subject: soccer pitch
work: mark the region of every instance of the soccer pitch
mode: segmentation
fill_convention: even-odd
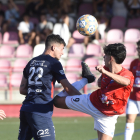
[[[93,128],[94,123],[94,119],[91,117],[81,117],[63,118],[53,117],[54,127],[55,125],[56,136],[56,140],[97,140],[97,134],[95,130]],[[7,118],[2,121],[1,119],[0,122],[0,139],[5,140],[16,140],[18,136],[19,120],[18,118]],[[123,140],[124,138],[124,134],[123,136],[125,125],[125,117],[119,117],[116,125],[115,136],[113,139],[114,140]],[[135,124],[135,132],[133,136],[133,140],[137,140],[139,139],[140,129],[140,117],[137,117]]]

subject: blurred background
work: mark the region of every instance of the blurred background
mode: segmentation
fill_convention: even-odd
[[[127,0],[0,0],[0,103],[1,109],[5,110],[7,116],[12,117],[18,117],[21,104],[25,97],[19,94],[19,87],[22,75],[23,69],[29,60],[33,57],[40,55],[44,51],[45,43],[44,45],[45,40],[48,35],[53,33],[58,34],[65,40],[66,44],[65,49],[64,48],[65,53],[60,60],[64,68],[68,80],[72,83],[80,79],[81,79],[81,61],[85,61],[89,66],[91,70],[95,75],[97,80],[100,75],[95,69],[95,66],[100,65],[98,64],[104,65],[103,58],[103,47],[110,43],[121,43],[125,44],[127,51],[127,57],[123,63],[124,67],[129,69],[130,64],[133,59],[137,57],[136,48],[136,43],[140,38],[140,5],[139,1]],[[98,24],[98,29],[95,34],[89,37],[87,36],[82,36],[76,29],[76,22],[79,17],[84,14],[90,14],[97,18]],[[95,82],[87,85],[80,91],[84,94],[90,93],[98,88],[95,80]],[[54,93],[56,94],[63,89],[60,84],[56,82]],[[60,115],[60,111],[56,112],[56,116]]]

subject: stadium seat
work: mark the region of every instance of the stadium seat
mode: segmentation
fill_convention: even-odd
[[[6,45],[2,45],[4,46],[1,46],[0,51],[0,58],[13,58],[15,54],[15,48],[11,46]]]
[[[17,45],[18,43],[18,33],[13,31],[8,31],[10,32],[5,32],[3,36],[3,44]]]
[[[0,62],[0,72],[7,72],[5,73],[10,72],[11,64],[9,60],[1,59]]]
[[[89,67],[91,71],[95,71],[95,68],[98,64],[99,66],[99,63],[97,59],[93,58],[87,58],[85,61],[85,62]]]
[[[17,48],[16,53],[16,57],[19,58],[28,58],[32,57],[33,53],[33,48],[31,46],[27,45],[19,45]]]
[[[79,72],[81,69],[81,60],[75,59],[68,59],[66,65],[66,70],[65,68],[66,71]]]
[[[81,35],[77,30],[75,30],[72,35],[72,36],[75,40],[75,43],[83,43],[84,41],[85,36]]]
[[[0,45],[2,42],[2,35],[0,31]]]
[[[118,16],[114,16],[111,20],[110,29],[124,29],[125,27],[126,19],[124,17]]]
[[[126,48],[126,55],[129,56],[135,56],[137,53],[136,49],[136,45],[132,43],[124,43],[124,44]]]
[[[122,64],[123,67],[127,69],[131,68],[130,67],[131,62],[135,59],[134,58],[126,57],[126,58]]]
[[[73,73],[66,73],[66,76],[68,80],[71,84],[77,81],[78,79],[78,78],[77,74]]]
[[[6,88],[8,86],[7,79],[6,75],[2,74],[0,74],[0,88]]]
[[[33,57],[39,56],[40,55],[44,52],[45,48],[45,44],[39,44],[35,46],[33,52]]]
[[[16,59],[14,63],[13,70],[13,72],[23,72],[23,70],[28,62],[27,60],[23,59]]]
[[[109,30],[107,34],[106,41],[108,43],[122,43],[123,41],[123,32],[119,29],[112,29],[110,30]]]
[[[79,43],[74,43],[76,44],[73,44],[70,48],[68,55],[68,57],[83,57],[84,55],[84,46],[83,45]]]
[[[136,28],[140,29],[140,18],[132,18],[128,19],[127,29],[128,28]]]
[[[101,46],[94,44],[88,44],[86,51],[86,56],[101,56]]]
[[[22,78],[22,74],[16,73],[12,73],[11,78],[11,79],[10,83],[12,87],[18,87],[19,88]]]
[[[93,7],[91,3],[83,3],[81,4],[80,5],[78,11],[78,17],[79,17],[85,14],[89,14],[92,15],[93,13]]]
[[[125,31],[124,38],[124,42],[135,43],[140,39],[140,31],[137,29],[128,29]]]

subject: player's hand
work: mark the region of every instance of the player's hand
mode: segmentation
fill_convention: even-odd
[[[7,117],[6,116],[6,115],[4,111],[2,110],[0,110],[0,119],[4,120],[2,119]]]
[[[104,69],[102,65],[99,65],[94,68],[101,73],[105,73],[106,70]]]

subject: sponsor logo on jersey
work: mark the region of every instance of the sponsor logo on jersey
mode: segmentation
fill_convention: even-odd
[[[64,72],[64,70],[59,70],[59,71],[62,75],[66,74]]]
[[[140,76],[140,71],[136,71],[136,76]]]
[[[51,136],[50,132],[49,134],[49,129],[42,130],[42,129],[38,131],[37,134],[38,137],[42,137]]]
[[[71,100],[75,102],[79,102],[80,100],[80,98],[73,98],[75,99],[71,98]]]
[[[29,65],[32,66],[44,66],[42,65],[46,62],[43,60],[33,60],[33,62]],[[46,66],[46,65],[45,64],[45,66]]]

